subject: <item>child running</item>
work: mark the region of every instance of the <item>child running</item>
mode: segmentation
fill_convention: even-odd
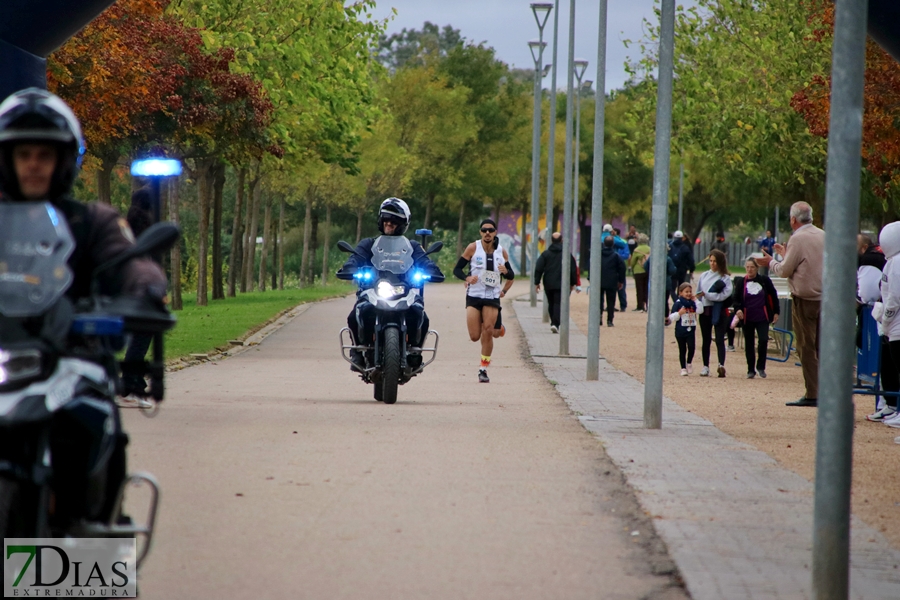
[[[685,282],[680,284],[677,289],[678,297],[673,305],[672,312],[669,316],[669,320],[675,322],[675,335],[679,350],[679,357],[681,368],[681,375],[686,376],[692,373],[692,362],[695,352],[695,334],[697,326],[697,315],[703,312],[703,304],[696,300],[690,283]]]

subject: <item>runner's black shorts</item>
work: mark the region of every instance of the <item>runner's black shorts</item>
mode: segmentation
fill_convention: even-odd
[[[487,306],[498,308],[498,315],[497,320],[494,326],[495,329],[500,329],[502,325],[502,319],[501,314],[502,310],[499,298],[495,299],[478,298],[467,295],[466,298],[466,307],[473,307],[481,311],[482,308]]]

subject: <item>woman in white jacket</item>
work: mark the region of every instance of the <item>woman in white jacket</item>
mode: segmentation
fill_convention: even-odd
[[[872,313],[876,320],[881,323],[882,334],[888,337],[891,357],[895,368],[900,368],[900,222],[894,222],[885,226],[882,230],[879,237],[879,244],[887,260],[883,270],[881,284],[881,303],[876,303]],[[894,412],[881,421],[892,427],[900,428],[900,413]],[[900,436],[894,440],[900,444]]]
[[[704,365],[699,376],[709,376],[710,372],[709,368],[710,348],[714,331],[718,361],[717,373],[719,378],[724,378],[726,374],[725,367],[725,337],[728,327],[728,319],[726,302],[731,298],[733,290],[733,283],[727,267],[727,261],[724,253],[718,250],[711,250],[709,257],[710,270],[701,275],[697,287],[698,291],[696,295],[701,301],[704,307],[703,314],[699,315],[699,323],[702,341],[701,356]]]

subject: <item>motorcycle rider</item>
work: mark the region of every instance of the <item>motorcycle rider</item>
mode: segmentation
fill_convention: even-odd
[[[405,201],[395,197],[389,197],[381,203],[377,225],[380,232],[387,236],[402,236],[408,228],[411,217],[410,209]],[[368,345],[374,335],[375,316],[374,308],[365,298],[361,290],[357,292],[357,303],[346,319],[355,345]],[[421,346],[429,329],[429,321],[424,309],[423,297],[419,296],[411,310],[414,318],[407,323],[411,346]],[[354,251],[338,272],[354,272],[360,268],[372,266],[371,258],[373,254],[372,249],[377,237],[362,239]],[[437,265],[425,255],[425,251],[417,241],[410,240],[413,250],[412,258],[418,266],[429,272],[439,272]],[[353,349],[349,352],[352,363],[351,370],[363,370],[366,362],[361,351]],[[411,367],[416,368],[421,364],[421,355],[410,355],[408,360]]]
[[[74,306],[80,298],[90,297],[92,274],[95,268],[129,249],[136,242],[128,224],[113,207],[100,203],[85,204],[71,197],[71,191],[84,151],[84,143],[78,119],[66,103],[53,94],[39,88],[30,88],[12,94],[0,104],[0,202],[21,202],[48,201],[64,216],[76,245],[68,261],[74,280],[65,295]],[[161,307],[166,293],[166,277],[161,268],[149,258],[135,258],[100,276],[100,293],[111,296],[121,294],[148,297]],[[117,421],[114,428],[118,433],[115,454],[110,461],[108,496],[103,514],[110,511],[120,484],[125,478],[125,448],[128,439]],[[59,467],[55,484],[58,490],[81,485],[75,478],[81,473],[76,466],[66,465],[66,458],[73,453],[53,452]],[[0,341],[27,334],[26,324],[1,316]],[[58,443],[70,448],[73,440],[63,440],[66,432],[60,432]]]

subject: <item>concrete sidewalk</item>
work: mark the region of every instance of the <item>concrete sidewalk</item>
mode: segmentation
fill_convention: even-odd
[[[586,336],[570,323],[570,358],[558,358],[559,339],[541,319],[541,305],[531,309],[525,295],[512,303],[533,357],[586,428],[596,436],[632,486],[679,569],[694,600],[812,598],[811,565],[812,557],[813,483],[781,467],[766,454],[719,431],[710,422],[687,411],[669,399],[664,399],[662,430],[643,429],[643,384],[601,360],[599,382],[585,382]],[[851,536],[851,599],[894,600],[900,598],[900,553],[892,548],[881,534],[854,517]]]

